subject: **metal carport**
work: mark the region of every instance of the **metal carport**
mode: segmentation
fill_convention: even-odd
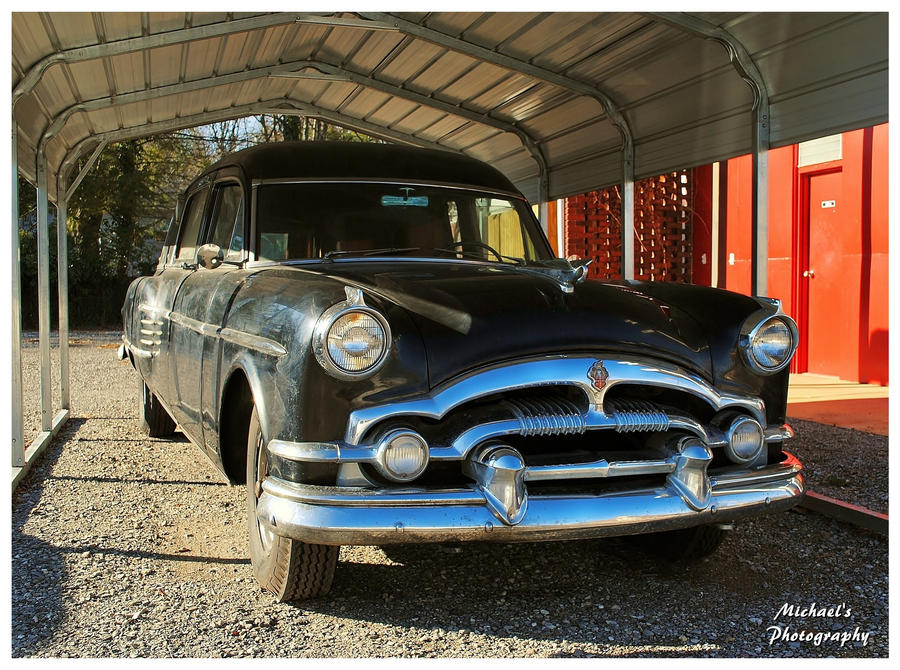
[[[623,186],[623,265],[626,278],[633,272],[633,180],[753,152],[755,162],[753,287],[756,294],[766,293],[767,233],[767,148],[887,121],[888,14],[858,13],[700,13],[696,14],[510,13],[307,14],[285,13],[82,13],[13,13],[12,18],[12,368],[12,463],[14,484],[69,415],[66,203],[107,142],[266,112],[317,117],[388,140],[461,152],[495,164],[544,210],[549,200],[614,184]],[[38,266],[42,431],[26,452],[22,440],[21,303],[16,174],[20,173],[38,188]],[[61,407],[54,417],[51,405],[50,368],[49,203],[57,206]],[[79,174],[72,174],[77,160],[91,156]]]

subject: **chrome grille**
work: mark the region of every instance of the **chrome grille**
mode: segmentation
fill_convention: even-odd
[[[664,431],[668,430],[670,422],[667,414],[651,402],[633,399],[617,399],[606,402],[606,411],[615,421],[615,431],[620,432],[644,432]]]
[[[519,422],[521,427],[520,433],[525,436],[576,434],[584,433],[586,429],[585,417],[576,404],[566,398],[546,396],[547,397],[515,397],[506,399],[502,405],[508,408]]]

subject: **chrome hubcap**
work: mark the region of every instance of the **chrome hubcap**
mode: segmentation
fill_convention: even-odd
[[[265,448],[264,448],[261,433],[257,437],[256,446],[257,458],[256,481],[253,487],[255,497],[258,502],[263,490],[262,483],[267,471],[267,460]],[[256,521],[261,545],[266,554],[269,552],[274,542],[274,535],[257,517]]]

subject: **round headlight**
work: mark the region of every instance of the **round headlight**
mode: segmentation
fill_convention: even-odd
[[[733,462],[740,463],[747,463],[756,459],[764,444],[764,435],[761,425],[754,419],[747,417],[739,417],[732,422],[726,433],[726,453]]]
[[[385,363],[391,347],[391,333],[386,319],[376,310],[366,305],[361,290],[345,286],[347,300],[333,305],[322,313],[314,328],[311,347],[317,361],[329,374],[340,379],[357,380],[371,375]]]
[[[792,329],[793,322],[788,323],[787,319],[782,315],[776,315],[765,319],[752,329],[748,336],[746,348],[747,356],[751,365],[761,372],[770,373],[780,370],[789,362],[796,347],[795,327]]]
[[[348,373],[361,373],[367,371],[377,365],[383,356],[386,348],[386,335],[384,327],[374,315],[368,312],[350,311],[337,318],[329,328],[326,338],[328,356],[337,367]]]
[[[398,482],[405,482],[410,481],[422,474],[428,464],[429,456],[428,443],[417,433],[410,430],[397,430],[386,435],[380,442],[377,452],[376,463],[380,471],[388,478]]]

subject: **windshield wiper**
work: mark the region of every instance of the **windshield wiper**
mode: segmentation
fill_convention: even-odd
[[[337,257],[350,256],[358,256],[362,257],[369,256],[397,254],[406,253],[419,250],[419,248],[413,247],[408,247],[404,248],[385,248],[362,250],[333,250],[326,253],[322,258],[323,261],[330,261]]]
[[[496,260],[485,256],[477,251],[468,251],[460,249],[442,248],[434,248],[432,251],[447,253],[489,262],[500,262],[506,264],[510,264],[518,266],[526,264],[525,259],[491,252],[491,255],[496,255]],[[504,263],[504,261],[509,261],[509,263]]]

